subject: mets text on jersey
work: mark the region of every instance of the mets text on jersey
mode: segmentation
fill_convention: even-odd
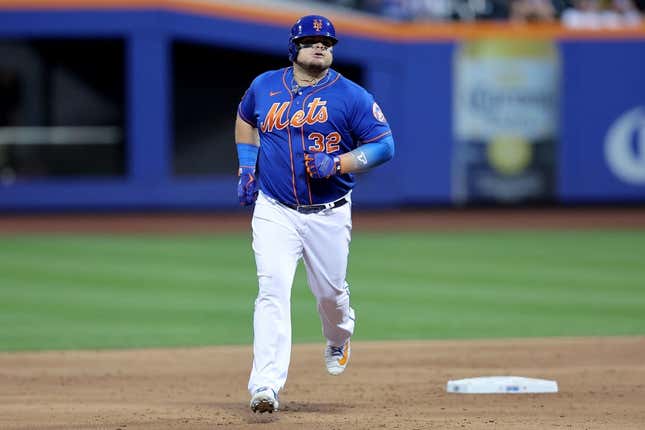
[[[261,128],[262,132],[271,132],[274,128],[278,130],[284,129],[288,126],[300,128],[305,124],[312,125],[316,123],[325,123],[328,119],[328,114],[326,106],[327,102],[317,97],[307,104],[307,113],[302,109],[295,111],[290,119],[285,117],[285,114],[288,110],[291,102],[273,103],[268,112],[265,119],[261,124]]]

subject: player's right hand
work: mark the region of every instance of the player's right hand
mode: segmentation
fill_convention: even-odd
[[[254,169],[247,167],[241,167],[239,170],[239,178],[237,188],[238,198],[241,206],[248,206],[253,204],[257,198],[258,193],[257,186],[257,182],[255,179],[255,173]]]

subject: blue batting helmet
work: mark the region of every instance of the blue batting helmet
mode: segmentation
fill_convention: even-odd
[[[289,42],[289,60],[294,62],[297,57],[299,49],[297,42],[298,39],[306,37],[321,36],[330,39],[334,45],[338,42],[333,24],[330,20],[323,16],[317,15],[302,16],[292,27]]]

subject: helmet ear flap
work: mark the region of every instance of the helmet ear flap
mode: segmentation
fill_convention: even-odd
[[[289,41],[288,51],[288,55],[289,61],[293,62],[296,61],[298,55],[299,49],[299,47],[297,43],[296,43],[292,40]]]

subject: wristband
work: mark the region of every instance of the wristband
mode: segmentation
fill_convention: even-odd
[[[239,168],[248,168],[255,169],[256,164],[259,151],[259,147],[253,144],[247,143],[237,143],[237,149],[239,164]]]

